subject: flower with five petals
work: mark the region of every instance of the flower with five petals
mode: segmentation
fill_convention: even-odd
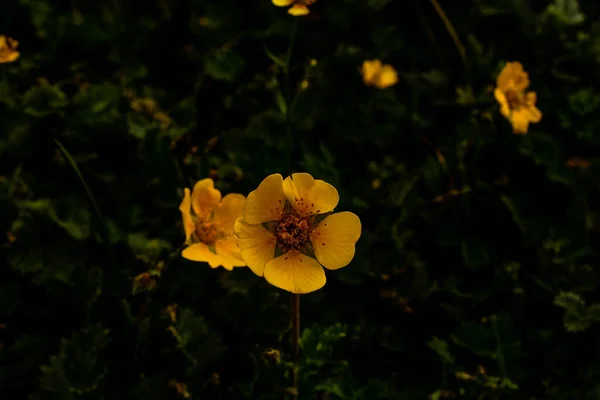
[[[242,217],[235,222],[234,231],[242,257],[252,271],[259,276],[263,276],[272,285],[296,294],[303,294],[315,291],[323,287],[326,282],[324,269],[335,270],[348,265],[354,257],[355,245],[361,234],[361,224],[359,218],[351,212],[331,213],[339,202],[338,192],[333,186],[321,180],[315,180],[309,173],[296,173],[285,179],[279,174],[273,174],[265,178],[257,188],[248,195]]]

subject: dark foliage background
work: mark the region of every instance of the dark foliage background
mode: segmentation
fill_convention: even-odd
[[[182,260],[177,251],[184,239],[178,208],[184,188],[209,175],[223,193],[249,193],[267,174],[305,171],[338,187],[341,210],[351,210],[362,218],[363,231],[353,263],[330,274],[325,289],[302,297],[301,399],[600,399],[600,303],[598,281],[600,142],[600,8],[594,2],[505,0],[317,1],[308,17],[294,18],[269,2],[176,0],[139,1],[9,0],[1,3],[0,32],[19,40],[20,60],[0,65],[0,242],[0,399],[281,399],[290,384],[289,296],[241,267],[232,272]],[[494,80],[506,61],[521,61],[528,72],[544,118],[525,135],[514,135],[493,97]],[[398,70],[399,84],[384,91],[364,85],[359,70],[362,61],[378,57]],[[294,45],[289,60],[287,49],[295,29]]]

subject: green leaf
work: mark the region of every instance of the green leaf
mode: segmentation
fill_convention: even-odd
[[[24,108],[24,112],[35,117],[42,117],[50,114],[62,108],[68,104],[67,95],[56,85],[51,85],[44,81],[40,86],[35,86],[31,88],[24,94],[22,102]]]
[[[42,375],[40,379],[42,389],[53,393],[60,399],[75,399],[79,395],[96,391],[107,372],[106,367],[102,361],[102,352],[110,343],[109,330],[103,329],[98,325],[94,325],[73,333],[70,339],[62,339],[61,341],[59,353],[50,357],[49,364],[41,367]]]
[[[522,232],[524,232],[525,228],[523,223],[519,214],[519,211],[516,205],[513,200],[503,195],[500,198],[500,199],[508,209],[510,212],[514,221]]]
[[[585,302],[578,294],[571,292],[560,292],[554,300],[554,304],[565,309],[565,310],[581,314],[585,313],[584,312]]]
[[[54,200],[46,198],[30,201],[24,201],[17,203],[22,212],[31,212],[48,217],[66,231],[72,237],[77,240],[85,240],[90,236],[91,226],[91,214],[87,206],[87,203],[80,199],[73,197],[66,197]]]
[[[488,265],[489,261],[489,254],[485,246],[478,242],[474,240],[463,240],[461,244],[462,255],[465,263],[468,267],[472,269],[476,269]]]
[[[585,19],[585,15],[581,13],[579,4],[577,0],[555,0],[553,4],[548,5],[546,10],[546,14],[554,16],[558,21],[566,25],[577,25],[582,23]]]
[[[234,82],[238,77],[245,66],[245,62],[233,49],[228,51],[218,51],[208,56],[205,62],[205,73],[216,79],[230,82]]]
[[[437,337],[433,337],[427,344],[427,346],[436,352],[444,363],[454,364],[455,356],[451,354],[449,350],[449,346],[447,342]]]
[[[147,263],[155,262],[164,251],[170,249],[171,245],[167,241],[160,239],[151,239],[142,233],[132,233],[127,236],[127,243],[136,256]]]
[[[600,304],[591,304],[586,308],[586,312],[587,317],[594,321],[600,321]]]
[[[264,47],[266,53],[269,58],[277,65],[283,68],[286,68],[287,64],[282,60],[276,56],[266,47]]]
[[[173,334],[180,350],[181,350],[190,362],[187,372],[191,373],[195,369],[202,369],[211,363],[221,358],[225,353],[226,348],[222,343],[220,337],[209,329],[204,319],[199,316],[195,316],[192,310],[184,307],[179,313]]]

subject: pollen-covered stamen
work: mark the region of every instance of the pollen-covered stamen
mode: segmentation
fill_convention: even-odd
[[[219,237],[219,230],[217,224],[211,221],[207,220],[198,220],[195,225],[195,232],[197,239],[201,242],[209,245],[214,243]]]
[[[287,214],[280,219],[275,229],[275,235],[278,244],[284,251],[297,250],[301,249],[306,244],[310,241],[311,231],[311,221],[307,218],[301,215],[295,214]]]

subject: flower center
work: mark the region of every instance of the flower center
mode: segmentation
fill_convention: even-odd
[[[282,215],[275,228],[275,235],[277,239],[277,242],[284,251],[297,250],[301,249],[310,239],[311,229],[311,225],[308,218],[295,214]]]
[[[196,222],[195,231],[197,237],[199,241],[208,244],[213,244],[217,240],[219,231],[217,226],[213,222],[204,220],[200,220]]]
[[[522,98],[521,97],[517,91],[513,89],[508,89],[505,94],[509,108],[510,110],[514,110],[520,108],[523,102]]]

